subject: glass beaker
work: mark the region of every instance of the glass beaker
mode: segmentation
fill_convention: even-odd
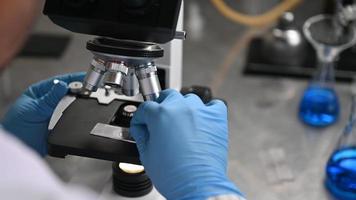
[[[341,200],[356,200],[356,96],[353,96],[352,106],[350,115],[349,120],[338,143],[336,150],[332,154],[327,164],[326,169],[326,175],[325,184],[329,191],[337,198]]]
[[[345,27],[338,23],[336,17],[329,15],[318,15],[313,17],[312,17],[305,22],[303,29],[305,35],[316,51],[318,60],[318,70],[311,82],[305,90],[300,103],[299,110],[299,118],[306,124],[317,127],[324,127],[332,124],[337,121],[339,114],[339,100],[334,88],[335,77],[334,70],[339,54],[348,48],[352,47],[356,42],[356,32],[353,26]]]

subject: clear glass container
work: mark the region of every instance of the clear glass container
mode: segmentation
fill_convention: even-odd
[[[324,127],[332,124],[338,120],[340,109],[338,97],[334,87],[335,79],[334,69],[340,53],[356,44],[356,32],[353,26],[345,27],[336,23],[336,18],[330,15],[318,15],[311,18],[306,21],[303,30],[306,37],[316,51],[318,60],[318,70],[311,82],[305,90],[300,102],[299,111],[299,118],[306,124],[317,127]]]
[[[341,137],[340,138],[336,150],[332,154],[327,164],[326,169],[326,175],[325,184],[330,193],[334,195],[337,199],[344,200],[356,200],[356,96],[354,96],[352,106],[350,117]]]

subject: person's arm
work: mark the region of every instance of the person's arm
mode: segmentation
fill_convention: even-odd
[[[90,200],[97,199],[94,193],[84,188],[66,185],[56,177],[39,155],[45,156],[47,152],[46,146],[46,140],[48,133],[48,124],[51,116],[58,103],[67,93],[67,84],[73,81],[81,81],[85,75],[84,73],[74,73],[55,77],[35,84],[29,87],[23,95],[18,99],[5,116],[2,125],[8,132],[0,128],[0,193],[2,199],[20,200],[27,199],[46,200],[44,199],[61,200],[66,200],[70,199],[81,200]],[[53,83],[57,79],[57,84]]]
[[[67,185],[57,178],[48,167],[42,158],[25,146],[18,140],[10,134],[6,133],[0,128],[0,156],[1,160],[0,169],[0,189],[1,199],[14,200],[49,200],[47,199],[56,200],[92,200],[97,199],[97,195],[87,189],[76,186],[71,186]]]
[[[205,105],[198,96],[192,94],[184,96],[173,90],[167,90],[162,92],[157,102],[146,102],[141,105],[131,121],[131,127],[130,132],[136,141],[140,155],[140,159],[153,183],[161,193],[168,199],[182,200],[199,199],[235,199],[242,200],[243,198],[241,193],[232,181],[227,177],[228,135],[228,117],[226,105],[221,101],[215,100]]]

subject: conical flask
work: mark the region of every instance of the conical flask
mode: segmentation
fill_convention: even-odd
[[[349,120],[338,142],[338,144],[335,150],[332,154],[327,164],[326,169],[326,177],[325,182],[326,186],[332,195],[333,194],[337,199],[344,200],[356,200],[356,96],[353,96],[352,106],[350,115]]]
[[[307,20],[303,29],[305,35],[316,51],[319,65],[317,72],[310,84],[305,90],[300,102],[299,111],[299,118],[306,124],[317,127],[324,127],[332,124],[338,120],[340,107],[337,94],[334,89],[335,79],[334,69],[336,65],[336,62],[340,53],[356,44],[356,32],[354,27],[344,27],[335,23],[335,17],[328,15],[317,15]]]

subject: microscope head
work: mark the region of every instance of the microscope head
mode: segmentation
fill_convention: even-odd
[[[108,87],[113,90],[118,94],[122,94],[128,96],[136,96],[140,92],[145,100],[155,100],[159,95],[161,89],[157,73],[157,68],[154,62],[155,59],[163,57],[164,53],[163,49],[158,45],[154,43],[122,40],[118,40],[110,38],[97,38],[87,42],[87,49],[91,51],[94,55],[91,65],[83,84],[83,92],[86,93],[95,92],[100,87]]]
[[[54,23],[73,32],[114,38],[122,40],[131,40],[164,44],[170,41],[176,36],[176,28],[179,16],[182,0],[94,0],[46,0],[44,10],[44,14],[48,16]]]
[[[46,0],[44,12],[54,23],[73,32],[99,36],[101,36],[87,43],[87,49],[91,51],[94,55],[91,65],[83,84],[83,94],[88,95],[101,87],[109,87],[119,94],[123,94],[129,96],[134,96],[141,92],[145,100],[153,100],[157,98],[161,89],[157,74],[157,68],[154,63],[155,59],[163,57],[164,51],[158,44],[163,44],[169,42],[175,38],[184,39],[185,33],[176,31],[182,0],[78,0]]]

